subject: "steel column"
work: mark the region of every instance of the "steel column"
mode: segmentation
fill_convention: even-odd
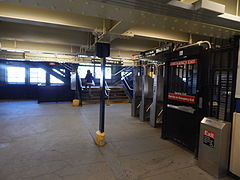
[[[106,59],[107,58],[103,57],[101,63],[101,71],[102,75],[101,73],[100,86],[100,113],[99,130],[102,134],[104,132],[104,128],[105,114],[105,71]]]

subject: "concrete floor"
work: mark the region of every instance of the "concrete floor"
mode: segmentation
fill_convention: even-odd
[[[99,105],[86,105],[80,108],[73,108],[70,103],[54,103],[38,104],[33,101],[19,101],[15,102],[0,102],[0,180],[57,180],[61,179],[66,180],[94,180],[98,179],[109,180],[121,179],[168,180],[213,180],[214,178],[210,176],[196,166],[196,161],[191,153],[169,141],[162,140],[160,137],[160,129],[155,129],[137,119],[130,116],[130,104],[116,104],[106,107],[106,126],[107,146],[99,148],[94,143],[94,138],[98,125],[98,117]],[[223,180],[231,179],[227,177]]]

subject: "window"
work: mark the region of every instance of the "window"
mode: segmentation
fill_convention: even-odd
[[[45,84],[46,82],[46,71],[44,69],[40,68],[30,68],[30,83],[33,84]]]
[[[107,79],[111,79],[111,67],[106,67],[105,70],[105,78]],[[95,71],[96,75],[96,78],[99,79],[101,78],[101,67],[96,67]]]
[[[24,84],[25,82],[25,68],[23,67],[7,67],[7,82],[13,84]]]
[[[50,75],[50,82],[51,84],[60,85],[64,84],[64,82],[52,75]]]
[[[87,74],[87,70],[90,70],[94,77],[94,67],[92,66],[80,66],[78,70],[78,72],[80,76],[80,78],[85,78],[86,74]],[[101,77],[101,67],[98,65],[96,65],[95,68],[95,77],[96,79],[100,79]],[[111,79],[111,67],[106,67],[105,70],[105,78],[107,79]]]
[[[87,70],[90,70],[93,75],[94,69],[94,67],[92,66],[80,66],[78,69],[78,71],[80,78],[85,78],[87,73]]]

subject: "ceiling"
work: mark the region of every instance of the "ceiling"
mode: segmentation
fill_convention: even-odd
[[[169,41],[173,41],[179,43],[190,43],[199,40],[209,40],[210,37],[221,38],[228,38],[240,34],[239,7],[239,0],[231,0],[227,1],[221,0],[180,0],[137,0],[53,0],[43,1],[41,0],[1,0],[0,4],[0,45],[1,53],[5,53],[6,50],[45,53],[76,55],[81,54],[94,55],[94,43],[98,41],[107,42],[111,43],[111,57],[131,58],[131,55],[150,49],[158,47],[162,43]]]

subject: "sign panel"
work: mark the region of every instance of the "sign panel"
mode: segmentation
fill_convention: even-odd
[[[188,103],[195,104],[195,96],[183,95],[173,93],[169,93],[168,95],[168,99],[178,101],[184,102]]]
[[[214,147],[215,142],[214,144],[215,138],[215,133],[211,131],[205,129],[204,131],[203,142],[204,144],[211,147],[211,148],[215,148]]]
[[[197,64],[198,62],[198,60],[197,59],[191,59],[193,60],[188,60],[178,61],[172,62],[171,61],[170,66],[186,65],[187,64]]]

